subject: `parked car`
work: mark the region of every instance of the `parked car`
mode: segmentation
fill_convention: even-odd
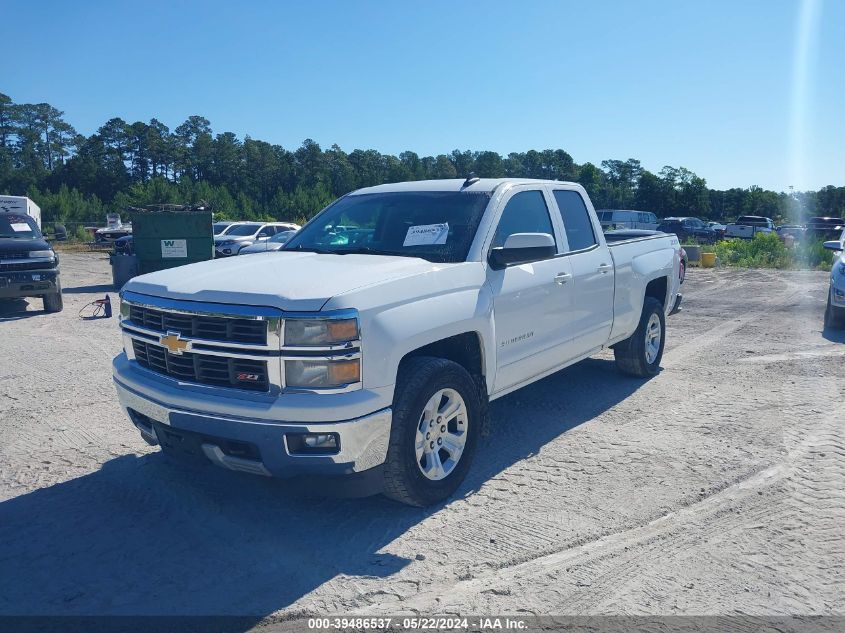
[[[223,235],[227,233],[230,229],[236,225],[247,223],[242,221],[217,221],[212,224],[213,234],[214,236]]]
[[[380,492],[407,504],[425,506],[448,498],[463,480],[480,445],[488,402],[610,347],[622,373],[648,378],[658,374],[666,335],[665,317],[679,307],[679,244],[676,236],[659,234],[608,243],[583,186],[555,181],[474,178],[385,184],[352,192],[338,199],[300,230],[273,258],[253,257],[203,262],[135,277],[122,289],[120,325],[125,349],[112,362],[118,398],[141,437],[175,455],[193,453],[227,469],[265,475],[343,478],[361,494]],[[339,241],[338,225],[357,232],[356,242]]]
[[[602,230],[606,231],[616,229],[632,229],[655,230],[659,223],[657,216],[654,213],[634,210],[598,210],[597,214],[601,223]]]
[[[723,238],[725,233],[726,228],[726,224],[714,221],[707,221],[707,226],[715,231],[717,238]]]
[[[241,255],[261,253],[280,250],[284,245],[296,232],[294,229],[289,231],[283,231],[266,240],[260,241],[248,246],[242,248],[238,254]]]
[[[841,329],[845,329],[845,229],[843,229],[838,240],[832,240],[824,243],[825,248],[836,252],[831,271],[830,284],[824,323],[825,327]]]
[[[0,299],[35,297],[42,298],[45,312],[54,313],[63,309],[58,256],[44,238],[35,219],[29,215],[19,212],[0,212]]]
[[[215,257],[224,257],[237,255],[242,248],[267,239],[279,232],[300,229],[299,225],[288,223],[277,223],[246,222],[236,224],[226,229],[224,234],[214,236]]]
[[[733,223],[727,225],[724,235],[725,238],[732,238],[751,239],[758,233],[769,233],[775,230],[774,222],[769,218],[758,216],[746,215],[748,216],[741,216]]]
[[[714,243],[718,238],[716,231],[709,227],[700,219],[693,217],[670,217],[662,219],[656,230],[666,233],[674,233],[683,242],[693,239],[705,243]]]
[[[806,234],[809,239],[817,240],[822,239],[837,240],[845,227],[845,222],[842,218],[830,217],[813,217],[808,221],[806,229]]]
[[[782,239],[790,237],[795,241],[800,241],[804,236],[805,228],[800,225],[781,225],[776,228],[777,235]]]

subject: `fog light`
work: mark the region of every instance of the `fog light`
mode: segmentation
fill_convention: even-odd
[[[335,433],[298,433],[296,434],[286,434],[286,440],[289,453],[294,454],[334,454],[339,452],[339,436]]]

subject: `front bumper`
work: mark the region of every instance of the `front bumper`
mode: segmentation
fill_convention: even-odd
[[[163,444],[169,448],[182,446],[219,466],[238,471],[285,478],[303,475],[351,476],[378,467],[386,458],[392,416],[390,407],[351,419],[329,422],[308,422],[239,416],[215,410],[214,399],[202,398],[192,407],[173,404],[165,388],[158,389],[147,381],[143,390],[130,386],[130,381],[138,385],[138,378],[122,354],[114,362],[114,381],[120,403],[145,440],[152,444]],[[288,436],[303,433],[335,433],[339,438],[339,449],[333,454],[297,454],[292,452],[288,442]],[[257,405],[266,415],[267,406]]]
[[[60,292],[59,273],[57,269],[6,271],[0,273],[0,299],[4,299],[41,296]]]
[[[214,254],[215,258],[221,258],[239,255],[239,251],[249,245],[249,243],[236,243],[224,246],[215,246]]]

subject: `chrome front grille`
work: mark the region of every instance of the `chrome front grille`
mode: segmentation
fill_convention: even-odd
[[[50,270],[56,268],[56,263],[53,261],[41,261],[25,262],[26,261],[20,263],[16,262],[12,263],[0,263],[0,272],[31,270]]]
[[[179,332],[185,337],[193,337],[215,341],[267,345],[267,324],[265,320],[211,316],[167,311],[139,305],[130,305],[129,317],[130,321],[142,327],[161,332],[174,330]]]
[[[167,349],[153,343],[133,338],[132,342],[135,359],[140,365],[155,372],[180,380],[199,384],[238,388],[254,391],[266,391],[270,388],[267,367],[267,361],[194,353],[171,354]]]
[[[125,292],[122,298],[120,322],[124,337],[124,347],[129,358],[145,369],[184,383],[238,389],[256,392],[280,391],[282,386],[280,354],[281,311],[271,308],[203,303],[155,298]]]
[[[313,313],[285,313],[277,308],[210,303],[155,297],[124,290],[121,297],[120,320],[125,351],[129,360],[142,368],[186,385],[224,387],[274,395],[284,392],[340,393],[362,388],[362,381],[339,386],[306,388],[286,385],[285,374],[287,362],[294,360],[341,360],[361,358],[361,339],[330,345],[283,345],[285,322],[292,319],[343,318],[357,317],[357,311],[350,310]]]

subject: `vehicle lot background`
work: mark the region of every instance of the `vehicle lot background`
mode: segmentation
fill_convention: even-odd
[[[845,609],[845,434],[842,375],[845,335],[821,330],[828,274],[821,272],[693,269],[685,286],[685,312],[668,320],[668,342],[661,375],[646,382],[617,373],[607,352],[492,403],[492,430],[457,498],[443,506],[420,511],[377,498],[359,500],[301,499],[280,482],[171,463],[145,444],[120,411],[111,383],[110,360],[121,349],[116,319],[81,321],[76,314],[84,304],[111,291],[108,261],[102,254],[63,254],[64,313],[43,315],[39,300],[0,305],[0,563],[0,614],[250,614],[257,619],[280,610],[320,613],[394,613],[411,610],[475,613],[843,613]]]

